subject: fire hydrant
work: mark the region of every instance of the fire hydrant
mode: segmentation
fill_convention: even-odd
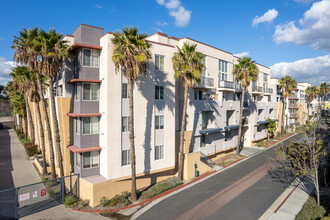
[[[195,170],[195,177],[198,177],[199,176],[198,173],[197,167],[198,168],[196,161],[195,162],[194,166]]]

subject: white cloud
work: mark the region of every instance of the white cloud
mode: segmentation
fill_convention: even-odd
[[[232,54],[235,56],[240,58],[247,57],[251,54],[250,53],[249,51],[247,51],[240,53],[236,54]]]
[[[271,74],[272,76],[280,78],[286,75],[290,75],[298,82],[309,82],[315,85],[317,85],[322,82],[326,82],[330,83],[330,54],[324,56],[320,56],[315,58],[298,60],[294,62],[281,62],[271,66]]]
[[[10,71],[11,73],[11,67],[12,69],[15,65],[15,62],[11,61],[9,61],[3,57],[0,57],[0,84],[2,85],[6,85],[7,83],[11,78],[11,76],[9,76]]]
[[[277,10],[273,9],[270,9],[261,16],[256,16],[252,21],[252,26],[255,27],[260,23],[264,23],[268,22],[269,23],[273,21],[278,15],[279,14]]]
[[[178,27],[184,27],[188,25],[191,17],[191,12],[181,5],[181,1],[179,0],[156,0],[156,2],[160,5],[166,7],[168,10],[169,8],[169,13],[171,16],[175,18],[175,25]]]
[[[103,7],[103,6],[96,4],[95,3],[95,7],[99,9],[102,9]]]
[[[168,26],[168,23],[164,21],[158,21],[155,23],[159,26]]]
[[[318,2],[313,3],[312,7],[304,13],[304,17],[298,21],[299,25],[296,25],[296,21],[291,21],[285,24],[277,25],[275,32],[273,36],[273,40],[278,44],[285,43],[293,43],[297,45],[303,45],[310,44],[313,49],[320,49],[330,51],[330,0],[323,0]]]

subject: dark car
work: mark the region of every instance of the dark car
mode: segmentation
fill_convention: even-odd
[[[0,122],[0,129],[3,129],[4,128],[3,123],[4,122]]]

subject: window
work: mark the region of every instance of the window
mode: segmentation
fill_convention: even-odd
[[[263,110],[264,109],[258,109],[258,116],[260,116]]]
[[[164,158],[164,146],[162,145],[158,145],[160,146],[155,146],[155,160],[165,159]]]
[[[84,117],[82,118],[83,126],[83,134],[98,134],[99,132],[99,118],[97,117]]]
[[[225,130],[225,141],[231,140],[229,139],[230,135],[229,130]]]
[[[98,83],[83,83],[83,99],[84,101],[88,101],[92,100],[94,101],[98,101],[99,87]]]
[[[268,94],[268,75],[264,73],[263,76],[263,86],[264,92],[267,92]]]
[[[75,84],[75,100],[78,101],[80,100],[80,95],[81,85],[79,84]]]
[[[164,86],[155,86],[155,99],[164,99]]]
[[[131,164],[130,155],[130,150],[122,150],[122,166],[128,165]]]
[[[75,161],[76,163],[75,162],[76,168],[77,166],[80,170],[81,161],[81,157],[80,153],[77,153],[75,154],[76,158],[75,156]]]
[[[99,67],[99,51],[97,50],[84,49],[83,52],[83,66],[94,67]]]
[[[155,116],[155,129],[164,129],[164,116],[162,115],[158,116]]]
[[[205,92],[201,90],[194,90],[194,99],[197,100],[206,100],[207,98],[207,96],[206,92]]]
[[[122,132],[129,132],[130,130],[130,124],[129,126],[130,117],[128,116],[123,116],[122,119]]]
[[[123,99],[127,99],[128,97],[128,84],[126,83],[122,83],[122,97]]]
[[[201,116],[202,114],[202,130],[206,129],[208,124],[207,112],[206,114],[206,112],[202,112]]]
[[[271,96],[268,96],[268,102],[271,102]]]
[[[79,118],[75,118],[74,122],[75,120],[75,132],[76,134],[80,134],[80,119]]]
[[[206,65],[207,67],[206,62],[206,57],[204,54],[202,60],[205,66],[205,70],[204,68],[202,71],[201,79],[202,78],[206,77]]]
[[[201,147],[205,147],[206,145],[206,135],[202,134],[201,137]]]
[[[228,62],[221,60],[219,60],[219,81],[225,81],[229,80],[226,78],[228,77],[227,70]]]
[[[63,86],[61,85],[59,85],[56,90],[56,96],[62,96],[63,94]]]
[[[155,55],[155,65],[156,69],[163,70],[164,70],[164,56],[159,55]]]
[[[90,152],[87,152],[83,153],[83,168],[86,169],[84,168],[89,168],[98,167],[99,165],[99,151],[94,151]]]

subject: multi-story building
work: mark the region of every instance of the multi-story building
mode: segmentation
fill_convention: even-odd
[[[197,50],[203,53],[206,67],[202,74],[200,83],[193,86],[189,93],[185,139],[185,166],[184,175],[186,179],[194,177],[194,162],[198,163],[198,170],[202,173],[212,169],[209,165],[202,162],[201,157],[216,155],[237,147],[240,104],[242,93],[242,85],[234,80],[233,69],[239,58],[230,53],[186,37],[178,39],[159,32],[145,38],[152,45],[150,49],[152,56],[146,76],[141,76],[134,85],[134,113],[137,183],[138,188],[144,187],[167,178],[175,176],[177,171],[177,156],[183,105],[183,92],[182,81],[174,79],[172,59],[177,47],[182,47],[184,42],[197,44]],[[82,24],[71,35],[67,35],[63,38],[70,45],[72,57],[66,60],[65,65],[55,83],[57,93],[56,104],[60,125],[66,174],[72,172],[79,173],[81,177],[81,197],[90,199],[92,206],[96,205],[102,196],[110,197],[123,191],[130,190],[130,159],[128,82],[122,70],[116,71],[112,60],[113,46],[111,39],[115,36],[112,32],[104,33],[104,29]],[[278,89],[270,76],[270,68],[257,63],[259,71],[258,80],[247,88],[243,109],[244,122],[243,126],[244,146],[250,146],[255,142],[267,138],[267,118],[277,119]]]

